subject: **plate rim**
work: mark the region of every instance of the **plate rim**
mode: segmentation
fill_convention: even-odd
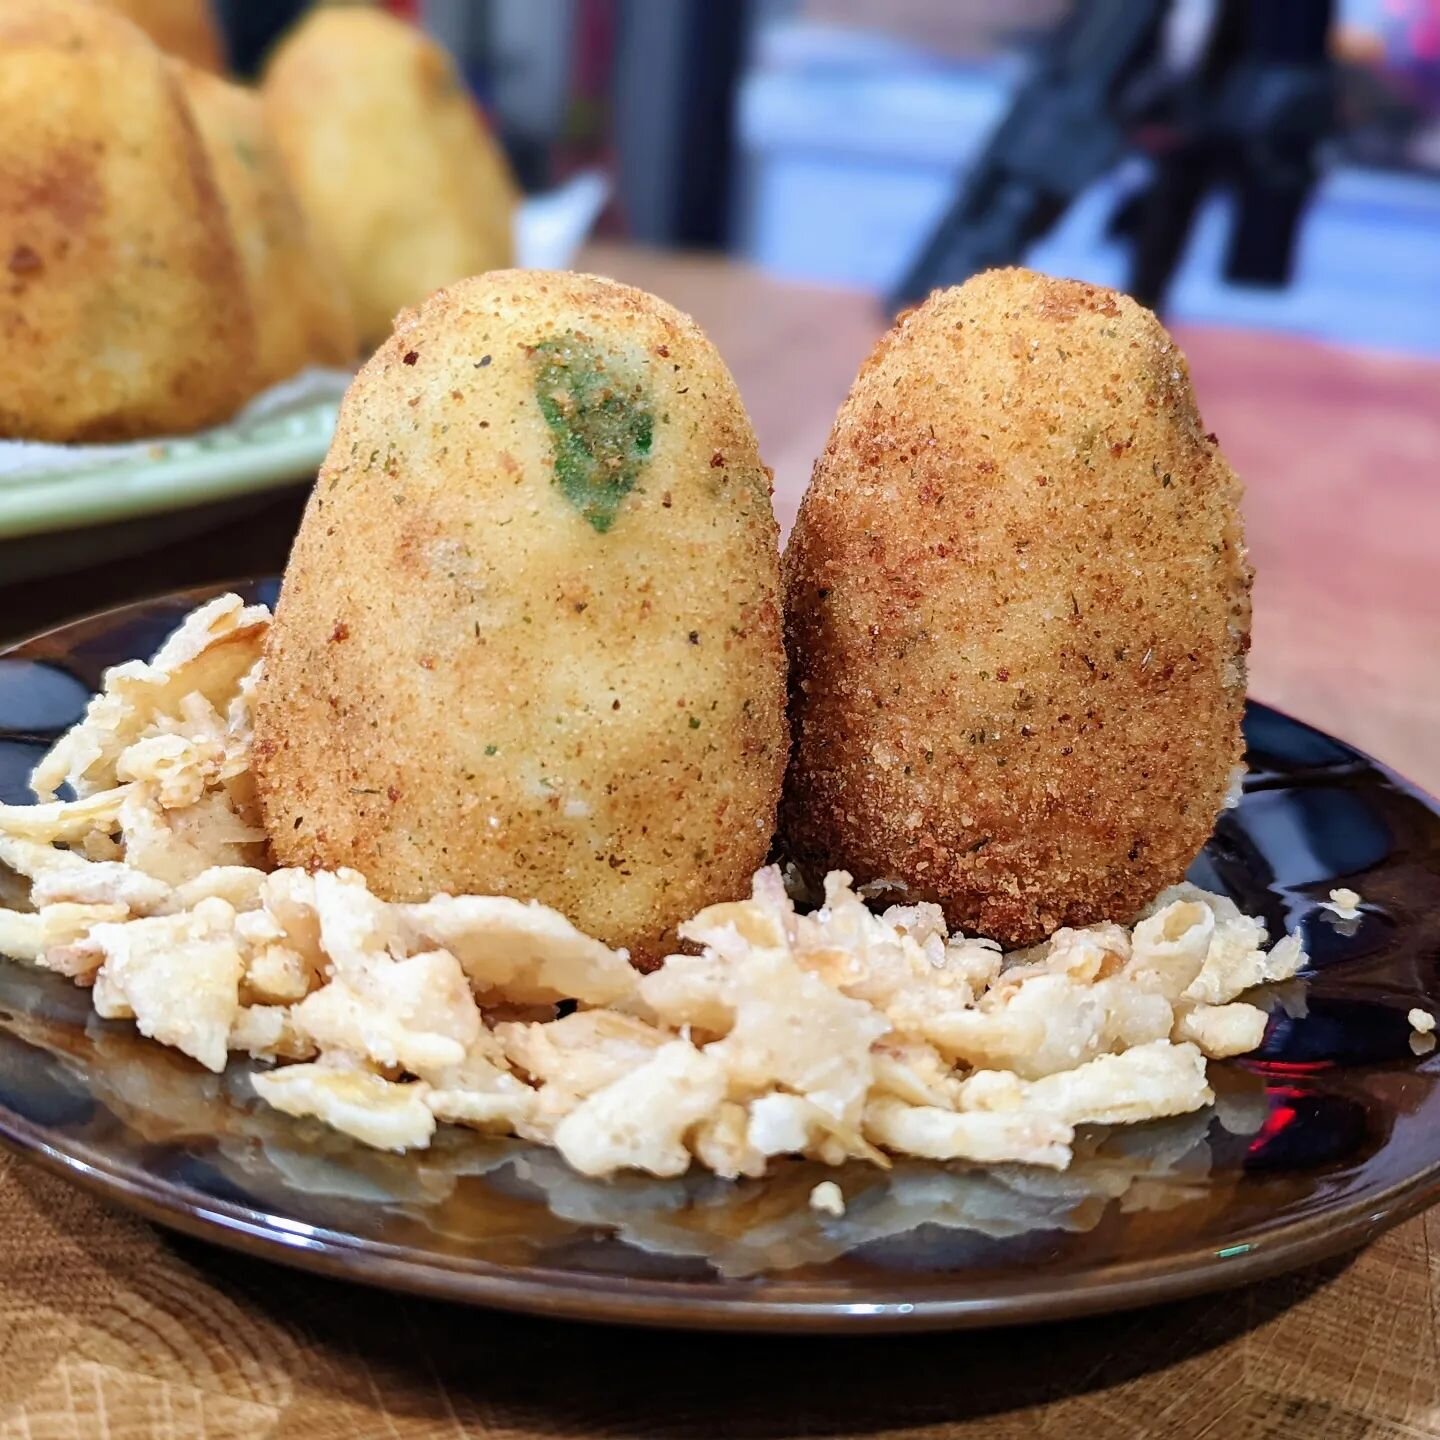
[[[1131,1309],[1242,1286],[1352,1251],[1440,1201],[1440,1159],[1385,1188],[1289,1223],[1279,1234],[1233,1238],[1247,1250],[1221,1259],[1212,1246],[1192,1247],[1158,1261],[1121,1261],[1088,1273],[1083,1285],[1045,1288],[1043,1266],[1014,1280],[965,1284],[957,1274],[956,1293],[912,1299],[881,1294],[903,1286],[903,1278],[848,1300],[816,1293],[823,1284],[766,1277],[764,1296],[748,1280],[722,1280],[703,1290],[681,1281],[579,1274],[415,1250],[278,1216],[115,1164],[89,1145],[58,1147],[43,1128],[0,1104],[0,1144],[92,1194],[172,1231],[301,1271],[437,1299],[543,1316],[612,1324],[779,1333],[891,1332],[1012,1326]],[[16,656],[58,634],[173,602],[202,600],[231,590],[243,594],[281,577],[265,575],[178,589],[94,611],[0,648],[0,659]],[[1263,700],[1248,695],[1245,702],[1337,742],[1440,819],[1440,801],[1365,751]]]
[[[0,542],[88,528],[163,512],[188,509],[249,494],[259,494],[301,480],[320,466],[329,448],[330,436],[308,432],[284,433],[248,442],[242,439],[232,447],[194,453],[127,456],[91,470],[42,472],[29,479],[0,482]],[[155,442],[160,448],[175,441],[162,439]],[[102,611],[80,619],[92,619],[109,612]]]
[[[416,1253],[405,1248],[287,1219],[110,1164],[90,1147],[60,1148],[49,1141],[41,1128],[0,1105],[0,1143],[96,1196],[170,1230],[296,1270],[434,1299],[555,1318],[647,1327],[787,1333],[888,1332],[1009,1327],[1133,1309],[1239,1287],[1356,1250],[1440,1199],[1440,1160],[1375,1195],[1356,1196],[1341,1208],[1295,1220],[1279,1235],[1254,1239],[1244,1253],[1221,1259],[1210,1246],[1193,1248],[1159,1262],[1131,1261],[1107,1266],[1073,1288],[1047,1288],[1041,1279],[964,1286],[970,1293],[913,1299],[880,1297],[881,1285],[866,1298],[836,1299],[812,1293],[817,1284],[765,1277],[767,1291],[791,1290],[790,1296],[750,1293],[755,1281],[723,1280],[702,1291],[686,1282],[583,1274],[502,1265],[471,1257]],[[1044,1277],[1043,1267],[1023,1274]]]

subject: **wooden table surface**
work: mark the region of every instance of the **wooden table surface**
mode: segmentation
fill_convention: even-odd
[[[435,1437],[444,1436],[846,1437],[1213,1436],[1234,1440],[1369,1440],[1440,1435],[1440,1211],[1410,1222],[1352,1258],[1238,1292],[1127,1315],[1014,1332],[844,1340],[762,1339],[617,1331],[471,1312],[304,1277],[159,1232],[6,1155],[0,1157],[0,1437],[174,1436]],[[1435,791],[1440,789],[1440,364],[1338,351],[1295,339],[1213,329],[1182,330],[1206,419],[1248,485],[1248,530],[1257,572],[1253,691],[1369,750]],[[777,479],[777,506],[788,525],[833,415],[883,319],[867,297],[779,283],[728,263],[604,249],[592,252],[591,267],[651,288],[697,316],[734,369]],[[245,523],[95,572],[0,588],[0,633],[11,638],[105,605],[184,585],[280,568],[302,497],[287,491]]]

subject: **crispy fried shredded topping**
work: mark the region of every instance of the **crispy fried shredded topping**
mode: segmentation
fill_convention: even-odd
[[[387,1151],[424,1149],[442,1122],[544,1143],[586,1176],[631,1170],[672,1177],[697,1164],[725,1177],[762,1175],[773,1157],[798,1154],[835,1166],[855,1158],[888,1167],[892,1155],[1066,1168],[1078,1125],[1131,1123],[1195,1111],[1212,1102],[1205,1060],[1247,1053],[1263,1040],[1266,1012],[1237,997],[1253,986],[1290,979],[1306,961],[1294,936],[1267,950],[1265,928],[1225,898],[1184,885],[1166,892],[1133,924],[1061,930],[1037,948],[1006,955],[992,941],[948,933],[938,906],[897,903],[876,914],[840,871],[827,876],[818,908],[798,910],[779,867],[758,871],[750,898],[711,906],[680,927],[695,953],[675,954],[649,976],[542,904],[502,897],[438,895],[423,904],[385,904],[358,873],[270,869],[250,771],[250,713],[269,613],[229,595],[195,610],[151,660],[114,667],[84,716],[34,771],[35,806],[0,806],[0,862],[30,881],[31,911],[0,910],[0,952],[90,986],[95,1009],[219,1072],[234,1051],[267,1063],[252,1079],[263,1101]],[[819,1186],[816,1207],[838,1215],[844,1199]]]

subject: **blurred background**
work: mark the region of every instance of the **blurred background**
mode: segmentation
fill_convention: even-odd
[[[528,191],[544,190],[583,167],[600,166],[615,186],[600,232],[657,246],[722,249],[785,277],[863,288],[899,302],[991,263],[1012,262],[1123,287],[1178,318],[1254,325],[1348,343],[1440,354],[1440,3],[1432,0],[756,0],[400,0],[385,7],[419,21],[455,53]],[[234,66],[253,74],[275,38],[306,6],[298,0],[223,0]]]

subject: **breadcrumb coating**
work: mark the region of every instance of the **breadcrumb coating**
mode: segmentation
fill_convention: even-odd
[[[164,58],[140,30],[109,10],[68,0],[7,0],[0,8],[0,286],[0,437],[63,442],[96,442],[187,432],[228,419],[257,388],[256,327],[239,251],[190,109]]]
[[[1122,918],[1180,877],[1208,836],[1240,758],[1251,577],[1242,539],[1239,482],[1199,417],[1183,356],[1153,314],[1126,297],[1096,286],[1010,269],[985,273],[903,315],[864,364],[816,467],[784,559],[793,751],[781,816],[786,852],[812,874],[845,868],[860,881],[903,880],[912,898],[939,901],[949,924],[1022,945],[1064,927]]]
[[[777,529],[753,431],[730,374],[695,323],[647,293],[591,276],[499,270],[439,292],[403,321],[353,383],[287,570],[256,704],[256,767],[267,826],[282,864],[359,869],[384,898],[422,900],[439,891],[537,898],[641,961],[661,958],[678,922],[709,903],[740,895],[771,845],[787,745]]]

